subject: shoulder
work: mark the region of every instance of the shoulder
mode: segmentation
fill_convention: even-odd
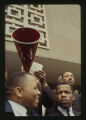
[[[57,110],[59,109],[56,109],[55,107],[51,109],[47,109],[46,114],[46,116],[64,116]]]
[[[53,116],[56,110],[54,109],[56,108],[50,108],[52,109],[47,109],[46,112],[46,116]]]
[[[76,116],[80,116],[81,114],[81,112],[74,111],[74,115]]]

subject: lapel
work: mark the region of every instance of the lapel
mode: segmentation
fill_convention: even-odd
[[[58,110],[58,106],[56,102],[55,111],[56,112],[54,112],[56,116],[65,116]]]
[[[6,100],[5,105],[5,112],[9,114],[14,116],[14,115],[11,105],[8,100]]]
[[[58,116],[65,116],[60,112],[57,108],[57,112]]]

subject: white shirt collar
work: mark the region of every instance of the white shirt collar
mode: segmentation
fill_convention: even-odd
[[[66,110],[59,106],[58,105],[58,109],[64,116],[68,116],[68,114]],[[69,112],[70,116],[74,116],[74,114],[71,106],[69,109]]]
[[[75,116],[72,109],[72,105],[69,109],[69,112],[70,116]]]
[[[26,111],[27,113],[27,109],[21,105],[15,102],[8,100],[11,105],[12,108],[15,116],[27,116]]]

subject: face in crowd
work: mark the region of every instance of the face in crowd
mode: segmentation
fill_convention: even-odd
[[[63,75],[63,82],[65,82],[71,85],[74,85],[74,77],[72,73],[70,72],[65,72]]]
[[[25,77],[26,82],[24,84],[23,91],[22,89],[23,95],[22,93],[23,103],[26,108],[27,106],[30,107],[37,107],[39,102],[39,98],[40,92],[38,89],[38,82],[33,76],[27,75]],[[28,76],[29,78],[31,80],[28,80]]]
[[[18,78],[18,75],[16,78],[17,78],[15,81],[16,82],[10,82],[10,89],[9,87],[9,83],[8,86],[8,92],[7,90],[8,94],[9,92],[8,99],[18,103],[25,107],[26,108],[33,108],[38,106],[39,101],[40,91],[38,89],[38,80],[36,80],[36,78],[31,75],[30,75],[26,73],[25,72],[23,76]],[[12,81],[11,79],[10,81]],[[21,82],[18,82],[19,81]]]
[[[56,93],[56,100],[59,106],[60,106],[65,109],[66,109],[72,106],[72,102],[74,98],[72,92],[70,85],[66,84],[59,84],[58,86],[57,84]]]

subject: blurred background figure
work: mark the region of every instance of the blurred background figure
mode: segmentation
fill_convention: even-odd
[[[65,82],[71,85],[74,85],[75,80],[74,79],[73,73],[69,72],[64,72],[62,75],[63,82]]]
[[[77,111],[81,112],[81,93],[79,93],[78,89],[75,89],[73,92],[74,98],[73,105],[73,109]]]
[[[80,93],[79,92],[76,88],[74,91],[75,96],[76,95]]]

